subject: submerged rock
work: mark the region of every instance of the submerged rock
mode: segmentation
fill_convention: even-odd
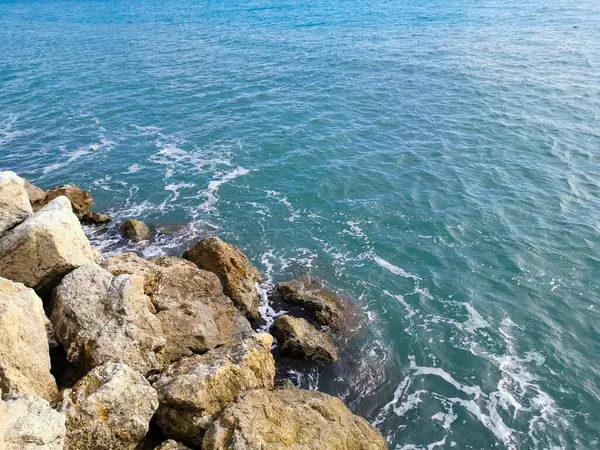
[[[124,237],[134,242],[138,242],[150,239],[151,231],[149,227],[143,222],[139,220],[133,219],[128,219],[121,225],[120,230]]]
[[[158,406],[157,394],[142,375],[124,364],[109,362],[92,370],[71,389],[64,390],[61,409],[66,415],[67,430],[65,450],[97,450],[134,449],[147,433],[151,419]]]
[[[248,319],[254,320],[259,317],[258,308],[260,304],[260,298],[257,285],[261,282],[261,275],[257,268],[253,266],[246,256],[236,247],[223,241],[219,237],[212,236],[198,242],[195,246],[184,254],[184,258],[189,260],[196,264],[199,268],[213,272],[219,277],[223,285],[224,292],[233,300],[237,308],[241,310]]]
[[[41,290],[55,285],[64,275],[77,267],[100,258],[99,253],[93,249],[83,232],[80,223],[72,212],[69,200],[65,197],[58,197],[0,238],[0,276],[22,283],[37,290]]]
[[[282,315],[277,318],[274,323],[272,329],[272,333],[278,340],[280,351],[284,354],[288,354],[293,357],[319,361],[336,361],[338,358],[337,350],[330,337],[326,334],[316,329],[305,319],[292,317],[288,315]]]
[[[334,450],[383,450],[387,447],[382,435],[365,420],[351,413],[340,399],[319,392],[296,389],[282,389],[274,391],[254,390],[244,393],[231,405],[227,407],[206,433],[202,443],[202,450],[254,450],[277,449]]]
[[[261,388],[272,389],[274,385],[275,368],[273,358],[270,352],[272,337],[268,334],[257,334],[239,343],[221,346],[204,354],[184,358],[168,367],[163,373],[152,378],[153,386],[158,392],[160,406],[156,414],[157,422],[166,436],[182,441],[192,446],[199,447],[205,430],[226,405],[233,401],[238,394],[246,390]]]
[[[33,213],[26,190],[23,179],[19,177],[12,171],[0,172],[0,236],[26,219]]]
[[[89,191],[83,190],[73,184],[54,187],[48,190],[45,194],[44,198],[35,202],[34,203],[34,209],[38,209],[46,205],[58,197],[64,196],[68,198],[72,207],[73,213],[80,219],[88,212],[93,205],[93,200]]]
[[[54,327],[57,339],[63,346],[69,361],[78,363],[88,370],[108,361],[121,361],[143,374],[161,369],[163,365],[162,352],[166,342],[160,322],[152,312],[153,307],[149,299],[144,293],[144,278],[136,275],[123,275],[116,277],[93,262],[77,269],[66,276],[54,291],[52,312],[50,318]]]
[[[32,289],[26,288],[22,283],[15,283],[0,277],[0,388],[5,395],[12,394],[31,393],[50,401],[54,401],[58,393],[56,382],[50,371],[51,366],[47,330],[49,322],[45,315],[42,302]]]
[[[0,430],[0,447],[4,450],[63,450],[66,430],[65,425],[65,415],[51,408],[48,402],[31,394],[9,396],[4,403],[0,402],[0,427],[4,433],[4,440],[2,440],[2,433]],[[3,416],[1,409],[4,409]]]
[[[322,285],[315,280],[309,279],[300,279],[287,282],[278,283],[275,287],[275,291],[284,302],[300,306],[314,314],[315,320],[320,324],[340,328],[342,320],[342,302],[326,291]]]
[[[167,341],[164,354],[166,362],[175,361],[181,357],[204,352],[220,345],[237,341],[253,333],[250,324],[234,306],[231,300],[222,294],[222,288],[219,280],[215,274],[200,269],[189,261],[173,257],[161,257],[146,261],[131,252],[107,259],[102,265],[115,275],[126,274],[135,274],[144,277],[144,290],[151,300]]]

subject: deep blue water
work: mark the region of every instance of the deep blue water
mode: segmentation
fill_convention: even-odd
[[[242,247],[272,282],[307,274],[321,278],[361,309],[361,323],[351,336],[344,361],[332,367],[291,375],[301,385],[336,394],[382,430],[392,449],[591,449],[600,447],[600,303],[598,295],[600,260],[600,1],[596,0],[395,0],[158,1],[0,1],[0,170],[14,170],[43,187],[73,182],[92,191],[98,210],[108,210],[118,219],[138,216],[158,229],[157,243],[135,249],[147,255],[178,254],[203,233],[213,232]],[[88,231],[107,253],[124,247],[113,228],[103,237]]]

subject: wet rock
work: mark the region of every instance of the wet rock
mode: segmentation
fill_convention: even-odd
[[[138,242],[150,239],[151,234],[151,230],[144,222],[134,219],[128,219],[121,225],[120,230],[124,237],[125,237],[133,242]]]
[[[339,300],[324,289],[323,285],[312,279],[301,279],[288,282],[278,283],[275,287],[275,291],[284,302],[300,306],[314,314],[315,319],[319,324],[339,328],[341,327],[343,306]]]
[[[44,199],[46,195],[46,192],[40,188],[34,185],[26,179],[23,179],[25,189],[28,195],[29,201],[32,206],[37,203],[38,203]]]
[[[9,396],[4,403],[0,403],[0,410],[4,409],[3,416],[0,422],[0,428],[4,428],[4,442],[0,432],[0,448],[7,450],[63,450],[65,438],[65,415],[52,409],[47,401],[31,394]]]
[[[32,289],[26,287],[20,283],[15,283],[0,277],[0,388],[5,395],[12,394],[31,393],[50,401],[54,401],[58,393],[55,380],[50,371],[51,366],[47,331],[49,322],[45,315],[42,302]]]
[[[152,312],[153,308],[149,299],[144,293],[144,278],[136,275],[121,275],[116,277],[93,262],[77,269],[66,276],[54,291],[52,312],[50,317],[58,340],[63,346],[68,360],[77,363],[88,370],[108,361],[121,361],[143,374],[162,369],[162,352],[166,342],[160,322]]]
[[[64,390],[61,409],[66,415],[67,432],[65,446],[65,450],[97,450],[134,449],[148,431],[150,421],[158,406],[157,394],[143,376],[125,364],[109,362],[93,369],[71,389]]]
[[[17,176],[14,172],[5,171],[0,173],[0,236],[26,219],[33,213],[26,190],[23,179]]]
[[[112,218],[104,214],[95,212],[86,212],[80,219],[82,223],[96,225],[102,225],[111,222]]]
[[[159,446],[154,449],[157,450],[189,450],[189,447],[186,446],[173,440],[167,440]]]
[[[172,257],[161,257],[147,261],[132,253],[112,257],[103,262],[104,267],[115,275],[126,274],[136,274],[143,277],[145,294],[149,295],[164,332],[167,342],[163,356],[167,362],[197,353],[201,353],[223,344],[234,342],[253,333],[250,324],[234,306],[231,300],[222,294],[222,286],[215,274],[200,269],[189,261]]]
[[[336,450],[383,450],[388,448],[380,433],[365,420],[351,413],[340,399],[319,392],[296,389],[281,389],[276,391],[260,390],[248,391],[236,399],[235,403],[226,408],[205,434],[202,445],[202,450],[253,450],[274,449]]]
[[[199,268],[213,272],[219,277],[223,285],[224,292],[233,300],[237,308],[241,310],[251,321],[259,317],[258,308],[260,304],[260,298],[257,285],[261,282],[261,275],[257,268],[253,266],[246,256],[236,247],[226,243],[217,237],[212,236],[198,242],[195,246],[184,254],[184,258],[189,260],[196,264]]]
[[[82,218],[90,209],[93,205],[93,200],[89,191],[83,190],[73,184],[65,185],[50,188],[45,194],[44,199],[34,202],[34,209],[38,209],[46,205],[55,199],[62,196],[67,197],[71,204],[73,212],[78,218]]]
[[[318,361],[336,361],[338,357],[337,349],[328,335],[316,329],[305,319],[292,317],[288,315],[282,315],[276,319],[271,330],[273,335],[277,338],[280,350],[283,354],[287,354],[293,357]]]
[[[53,286],[66,274],[77,267],[100,258],[99,252],[92,248],[83,232],[80,223],[72,212],[69,200],[65,197],[58,197],[0,238],[0,276],[22,283],[37,290],[45,289]]]
[[[268,334],[257,334],[239,343],[222,346],[203,354],[184,358],[168,367],[162,374],[153,377],[153,387],[158,391],[160,406],[156,414],[157,422],[165,435],[184,442],[194,447],[199,447],[205,430],[226,405],[233,401],[238,394],[249,389],[265,388],[272,389],[274,385],[275,366],[270,350],[273,338]]]

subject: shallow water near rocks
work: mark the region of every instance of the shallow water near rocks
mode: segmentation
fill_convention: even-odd
[[[136,217],[158,228],[155,244],[134,247],[147,256],[180,253],[201,236],[212,232],[241,247],[267,276],[266,289],[274,282],[310,274],[353,301],[361,313],[341,363],[323,369],[311,368],[289,375],[304,387],[317,388],[346,399],[351,409],[379,427],[393,449],[461,448],[494,449],[598,448],[600,422],[600,304],[598,300],[600,197],[600,3],[596,1],[534,0],[524,2],[488,0],[378,1],[152,1],[106,2],[49,0],[0,2],[0,170],[13,170],[43,187],[72,182],[92,191],[98,209],[116,217],[106,234],[89,228],[95,243],[109,253],[128,248],[116,231],[123,218]]]

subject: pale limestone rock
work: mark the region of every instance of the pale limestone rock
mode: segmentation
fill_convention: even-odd
[[[0,422],[0,426],[4,428],[4,440],[2,441],[0,436],[0,447],[4,450],[63,450],[65,438],[65,415],[51,408],[48,402],[32,394],[23,394],[8,397],[3,405],[4,412]],[[2,409],[2,402],[0,402],[0,409]]]
[[[0,236],[23,221],[33,213],[25,187],[24,180],[16,175],[15,172],[5,171],[0,173]]]
[[[271,390],[274,386],[275,365],[270,350],[273,338],[268,334],[257,334],[239,343],[226,345],[212,350],[204,354],[184,358],[168,367],[162,374],[152,377],[151,381],[159,396],[160,406],[156,416],[157,422],[166,436],[179,440],[191,446],[199,446],[205,430],[225,406],[235,399],[238,394],[249,389],[266,388]]]
[[[157,394],[142,375],[123,363],[108,362],[92,370],[72,388],[64,391],[61,409],[66,415],[67,434],[66,435],[65,450],[93,450],[134,449],[147,433],[150,421],[158,405]]]
[[[251,320],[259,318],[258,308],[260,304],[260,296],[257,288],[262,278],[258,270],[238,248],[221,240],[219,237],[212,236],[198,242],[194,247],[185,253],[184,258],[189,260],[196,264],[199,268],[213,272],[219,277],[223,285],[224,292],[233,300],[235,305]]]
[[[282,389],[274,391],[260,390],[248,391],[237,398],[235,402],[226,408],[205,434],[202,444],[203,450],[343,450],[385,450],[387,447],[382,435],[365,420],[351,413],[340,399],[319,392],[296,389]]]
[[[40,188],[34,185],[26,179],[23,179],[25,189],[28,195],[29,201],[31,205],[35,204],[43,200],[46,196],[46,192]]]
[[[54,327],[57,339],[63,346],[70,361],[80,363],[86,371],[108,361],[121,361],[143,374],[162,369],[162,350],[166,343],[160,322],[152,312],[153,308],[149,298],[144,293],[144,278],[136,275],[123,275],[116,277],[93,262],[79,268],[67,275],[55,289],[53,297],[53,308],[50,318]]]
[[[162,257],[147,261],[132,253],[115,256],[102,263],[105,268],[115,275],[126,274],[136,274],[144,277],[144,291],[149,295],[158,317],[161,322],[163,331],[167,340],[164,355],[166,362],[174,361],[182,357],[204,352],[217,346],[236,341],[253,333],[249,323],[234,306],[231,300],[222,294],[222,288],[219,280],[213,273],[202,270],[189,261],[172,257]]]
[[[0,388],[5,395],[27,393],[35,394],[49,401],[54,401],[58,393],[56,383],[50,372],[50,361],[47,328],[49,324],[44,312],[42,301],[32,289],[27,288],[23,285],[0,277]]]
[[[82,229],[77,217],[72,213],[69,201],[66,197],[58,197],[36,213],[8,232],[0,240],[0,276],[22,283],[37,290],[42,290],[52,286],[60,280],[65,274],[82,265],[100,258],[99,252],[92,248]]]
[[[272,334],[277,338],[280,350],[283,354],[287,354],[294,357],[318,361],[336,361],[338,357],[337,349],[329,336],[325,333],[314,328],[309,322],[302,318],[297,318],[286,315],[282,315],[276,319],[271,330]]]

